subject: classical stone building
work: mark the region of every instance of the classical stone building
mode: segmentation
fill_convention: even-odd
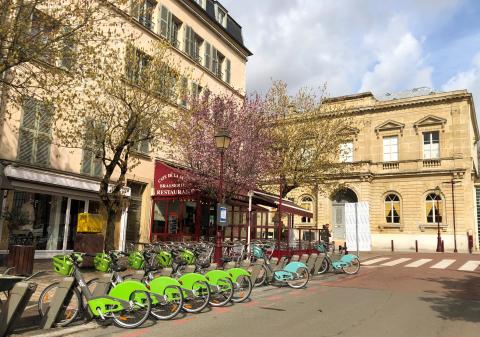
[[[332,239],[342,243],[345,239],[345,226],[349,216],[346,204],[360,202],[364,204],[362,216],[369,222],[370,233],[366,233],[373,249],[390,249],[392,240],[396,249],[401,250],[415,249],[417,239],[419,250],[436,250],[438,226],[446,251],[453,251],[455,238],[459,251],[467,251],[467,231],[473,232],[475,246],[478,250],[479,235],[477,224],[476,199],[474,183],[478,176],[477,145],[479,134],[472,94],[464,90],[445,92],[434,92],[424,87],[408,91],[375,97],[369,92],[329,99],[326,104],[341,104],[354,119],[355,128],[351,130],[351,140],[342,146],[350,151],[338,159],[349,165],[355,165],[352,172],[338,181],[344,184],[345,188],[333,192],[329,195],[321,195],[314,189],[298,189],[289,195],[297,203],[313,210],[315,219],[296,218],[295,228],[320,227],[328,222],[332,231]]]
[[[100,213],[100,201],[97,194],[102,169],[90,154],[80,149],[71,150],[56,146],[50,140],[54,131],[44,119],[41,126],[38,120],[42,117],[43,103],[26,98],[29,104],[24,104],[20,109],[2,100],[0,110],[9,110],[11,117],[4,124],[0,123],[0,253],[5,253],[12,236],[19,235],[29,232],[33,236],[36,247],[36,257],[45,257],[74,249],[76,226],[79,213]],[[171,45],[174,62],[191,73],[191,77],[183,79],[182,85],[187,86],[191,93],[198,95],[205,87],[214,93],[230,93],[241,98],[245,96],[246,72],[246,62],[251,53],[244,45],[241,26],[229,15],[227,10],[217,0],[133,0],[124,8],[111,9],[122,22],[126,34],[133,32],[138,36],[134,48],[140,48],[144,45],[151,45],[156,41],[166,41]],[[140,162],[127,176],[127,192],[130,197],[129,207],[124,209],[115,234],[118,247],[123,248],[126,242],[149,241],[152,212],[152,195],[155,161],[161,154],[151,152],[148,143],[139,145],[136,156]],[[172,107],[181,112],[185,103],[179,98],[172,101]],[[119,62],[124,59],[123,54],[118,56]],[[127,45],[117,47],[126,51]],[[7,220],[15,214],[15,221]]]

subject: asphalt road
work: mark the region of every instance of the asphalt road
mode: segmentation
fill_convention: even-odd
[[[77,337],[116,336],[128,337],[147,336],[178,337],[190,336],[203,337],[217,336],[242,337],[248,336],[297,337],[305,336],[326,337],[336,336],[353,337],[408,337],[480,337],[480,275],[478,271],[461,271],[457,269],[473,256],[454,256],[455,262],[445,269],[432,269],[432,264],[443,259],[449,259],[448,255],[429,254],[405,255],[396,254],[391,260],[400,258],[409,259],[405,263],[393,266],[384,266],[380,263],[363,267],[358,275],[330,274],[326,277],[316,278],[310,282],[307,289],[297,290],[286,288],[266,288],[255,290],[251,302],[213,309],[197,315],[190,314],[171,321],[160,322],[148,321],[141,329],[125,330],[111,326],[97,328],[68,335]],[[430,259],[432,263],[413,268],[404,266],[421,258]]]

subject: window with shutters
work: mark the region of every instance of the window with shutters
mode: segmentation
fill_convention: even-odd
[[[174,69],[165,64],[161,64],[163,65],[159,68],[158,83],[158,87],[157,91],[163,98],[171,102],[176,103],[178,97],[176,89],[177,89],[178,76],[178,72]]]
[[[153,31],[153,15],[156,5],[156,1],[150,0],[136,0],[132,1],[132,5],[131,12],[132,16],[138,20],[138,22],[148,29]]]
[[[190,56],[192,59],[201,64],[202,60],[200,53],[200,49],[203,43],[203,41],[194,31],[190,26],[185,26],[185,27],[184,50],[186,54]]]
[[[98,125],[91,119],[86,120],[86,129],[83,152],[82,151],[81,173],[92,176],[98,177],[102,176],[103,172],[103,165],[101,155],[98,151],[99,151],[99,146],[95,145],[99,141],[96,133],[103,132],[104,128]]]
[[[215,49],[212,45],[212,61],[210,70],[217,76],[218,76],[219,68],[219,53],[216,48]]]
[[[194,82],[192,82],[192,96],[195,98],[199,98],[203,90],[203,87],[202,87],[198,84]]]
[[[383,161],[385,162],[398,161],[398,137],[396,136],[389,136],[383,138]]]
[[[48,48],[48,46],[55,37],[55,32],[57,32],[60,24],[52,17],[34,8],[31,12],[31,24],[29,37],[30,39],[30,44],[35,44],[35,50],[38,54],[37,56],[39,60],[49,64],[55,64],[55,48]]]
[[[148,155],[150,151],[150,143],[148,139],[143,139],[145,140],[140,140],[134,143],[133,147],[133,151],[139,153]]]
[[[126,75],[129,80],[133,83],[138,84],[141,78],[142,73],[148,66],[152,58],[142,51],[136,48],[129,44],[126,49]]]
[[[211,70],[212,68],[212,56],[211,58],[212,52],[212,47],[209,42],[205,42],[204,45],[204,61],[205,59],[204,65],[207,69]]]
[[[180,86],[181,84],[180,91],[179,105],[185,108],[187,107],[188,91],[188,79],[185,77],[183,77],[182,76]]]
[[[231,61],[228,59],[226,59],[225,64],[226,64],[225,71],[225,80],[229,85],[231,82]]]
[[[49,104],[40,101],[32,97],[28,97],[23,100],[22,107],[23,113],[21,126],[19,132],[18,149],[17,160],[42,166],[48,166],[50,162],[51,131],[53,112],[53,107]]]
[[[439,133],[438,131],[435,131],[431,132],[424,132],[423,135],[423,158],[426,159],[439,159]]]
[[[161,6],[159,20],[160,31],[160,35],[166,39],[173,47],[180,48],[178,37],[179,32],[182,26],[182,22],[171,13],[165,6]]]

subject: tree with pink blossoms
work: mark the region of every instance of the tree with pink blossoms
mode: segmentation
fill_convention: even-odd
[[[237,193],[241,192],[245,193],[256,188],[261,178],[265,176],[272,168],[272,158],[267,151],[270,147],[270,140],[266,126],[268,122],[263,100],[257,96],[252,96],[242,100],[232,95],[216,95],[206,92],[203,96],[192,100],[190,107],[177,126],[180,135],[178,152],[182,156],[181,160],[187,167],[189,171],[185,178],[188,183],[207,197],[219,199],[222,192],[227,199]],[[231,138],[230,146],[224,152],[224,176],[223,191],[219,190],[220,186],[219,182],[221,154],[215,143],[215,134],[221,130],[226,131]]]

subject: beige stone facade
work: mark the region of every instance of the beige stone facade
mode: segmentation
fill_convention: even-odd
[[[8,178],[14,189],[6,191],[1,190],[0,209],[2,215],[15,216],[17,223],[16,229],[9,228],[5,216],[0,217],[0,252],[7,249],[9,238],[12,234],[32,232],[37,244],[36,257],[47,257],[60,251],[73,250],[76,215],[85,212],[98,212],[99,200],[97,195],[99,180],[94,168],[85,171],[85,156],[81,149],[66,149],[50,144],[39,145],[36,141],[19,136],[19,132],[23,127],[24,111],[3,100],[0,109],[7,110],[12,117],[0,126],[0,173]],[[117,15],[124,20],[126,33],[136,32],[138,47],[153,45],[157,41],[167,41],[172,47],[171,53],[175,63],[190,74],[188,81],[188,90],[197,94],[207,88],[214,93],[231,93],[241,98],[245,95],[246,75],[246,62],[251,53],[244,45],[241,28],[217,0],[180,0],[136,1],[151,16],[136,16],[131,3],[128,8],[118,8]],[[127,241],[149,241],[152,208],[151,201],[155,161],[161,154],[147,152],[138,154],[141,163],[126,177],[131,191],[129,207],[122,213],[115,235],[119,247],[123,247]],[[19,150],[26,147],[21,142],[29,142],[31,152],[22,157]],[[171,107],[182,111],[180,100]],[[127,46],[118,46],[122,52]]]
[[[299,189],[289,194],[300,205],[305,196],[312,198],[315,217],[309,225],[297,218],[295,228],[307,228],[312,225],[320,228],[324,224],[329,223],[335,241],[343,243],[342,226],[345,222],[344,203],[357,201],[368,203],[371,241],[371,249],[390,249],[392,239],[396,250],[413,250],[417,239],[419,250],[431,251],[436,249],[438,224],[441,229],[441,235],[446,251],[453,251],[455,236],[459,252],[467,250],[467,231],[473,232],[475,246],[478,250],[478,230],[474,181],[478,178],[477,143],[479,136],[472,95],[465,90],[437,93],[421,88],[408,92],[376,98],[370,92],[330,99],[327,104],[340,104],[346,107],[348,113],[352,114],[356,130],[352,130],[351,143],[346,146],[352,149],[350,157],[342,160],[353,162],[345,165],[355,165],[350,174],[337,180],[345,185],[348,190],[339,201],[334,200],[341,195],[332,190],[329,195],[320,194],[314,189]]]

